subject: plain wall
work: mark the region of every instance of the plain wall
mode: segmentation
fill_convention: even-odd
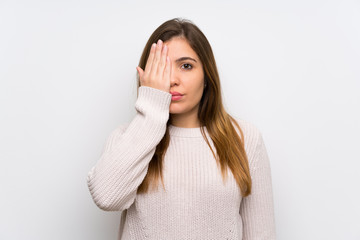
[[[321,1],[317,0],[293,1],[160,1],[30,1],[0,1],[0,105],[1,109],[0,140],[1,149],[0,200],[0,239],[43,240],[116,239],[120,212],[105,212],[96,207],[87,188],[86,177],[89,170],[98,160],[107,137],[118,124],[130,121],[135,114],[136,86],[136,67],[147,39],[161,23],[175,17],[189,18],[204,32],[213,48],[220,76],[225,106],[229,113],[253,122],[262,132],[271,163],[278,240],[339,239],[360,240],[360,173],[359,135],[360,131],[360,2],[353,0]]]

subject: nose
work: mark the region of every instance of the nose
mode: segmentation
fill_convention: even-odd
[[[170,86],[173,87],[175,85],[179,85],[180,81],[179,76],[180,75],[176,74],[176,68],[175,70],[173,66],[171,70],[170,81]],[[174,65],[173,63],[172,65]]]

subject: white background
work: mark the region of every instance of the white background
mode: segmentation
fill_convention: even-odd
[[[253,122],[262,131],[271,161],[277,232],[279,240],[360,239],[360,163],[359,145],[360,127],[360,2],[353,0],[321,1],[317,0],[281,1],[164,1],[160,2],[144,1],[52,1],[11,1],[1,0],[0,5],[0,105],[1,109],[0,140],[0,185],[0,239],[43,240],[93,240],[116,239],[120,213],[101,211],[92,201],[86,182],[87,173],[99,158],[107,136],[120,123],[131,121],[135,113],[134,103],[136,98],[136,68],[148,37],[163,22],[175,17],[189,18],[204,32],[213,48],[220,75],[225,106],[229,113]]]

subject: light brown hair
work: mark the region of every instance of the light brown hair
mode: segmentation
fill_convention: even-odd
[[[221,168],[222,180],[227,174],[227,167],[229,167],[241,191],[241,195],[245,197],[251,194],[251,189],[252,183],[250,175],[248,160],[245,150],[244,143],[244,134],[236,120],[225,111],[222,101],[219,75],[211,46],[207,39],[200,29],[191,21],[187,19],[175,18],[162,23],[152,34],[146,44],[140,59],[138,66],[144,69],[150,52],[151,45],[161,39],[164,43],[174,37],[180,37],[185,39],[197,54],[203,66],[204,76],[204,80],[206,84],[199,106],[198,117],[201,125],[200,129],[204,138],[211,150],[218,164]],[[157,146],[154,154],[149,164],[148,171],[143,181],[137,190],[137,193],[145,193],[148,191],[150,184],[154,183],[156,187],[160,177],[164,187],[162,170],[163,162],[163,158],[169,145],[170,139],[169,131],[168,127],[170,123],[171,115],[167,123],[167,128],[164,136]],[[216,155],[206,136],[203,128],[205,125],[216,149]],[[241,134],[241,139],[233,125],[233,121]],[[140,81],[138,73],[137,76],[137,90],[140,86]]]

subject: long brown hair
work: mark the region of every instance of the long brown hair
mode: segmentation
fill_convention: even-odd
[[[223,180],[227,173],[227,167],[229,167],[241,191],[241,195],[245,197],[251,194],[251,189],[252,183],[250,175],[248,160],[245,150],[244,143],[244,134],[236,120],[226,112],[223,106],[221,94],[220,81],[216,64],[212,49],[207,39],[200,29],[191,21],[187,19],[178,18],[174,18],[163,23],[155,30],[148,40],[141,56],[138,66],[144,69],[147,61],[152,43],[156,43],[159,38],[164,42],[169,40],[174,37],[181,37],[187,40],[192,49],[196,52],[203,65],[204,77],[204,81],[207,83],[200,101],[198,115],[201,127],[200,128],[202,135],[210,148],[218,164],[221,168],[221,172]],[[168,119],[166,132],[164,136],[157,146],[154,154],[149,164],[148,171],[143,181],[138,188],[136,193],[146,193],[151,183],[157,184],[160,177],[164,187],[162,170],[163,160],[170,141],[169,129],[170,119]],[[214,152],[204,132],[205,125],[216,149],[216,155]],[[139,75],[137,73],[137,95],[140,85]],[[236,126],[241,134],[241,138],[233,126],[232,121]]]

